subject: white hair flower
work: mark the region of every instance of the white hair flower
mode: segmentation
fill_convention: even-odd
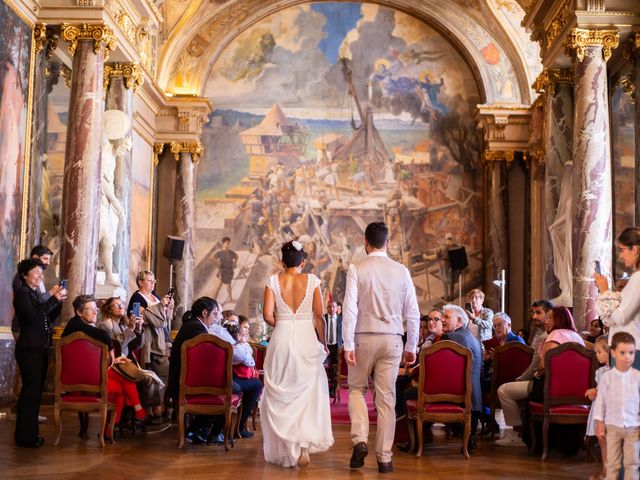
[[[301,251],[303,247],[301,243],[295,240],[291,242],[292,246],[298,251]]]

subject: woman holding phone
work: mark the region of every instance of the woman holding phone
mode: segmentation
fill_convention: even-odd
[[[633,272],[626,285],[621,292],[610,291],[607,277],[600,273],[594,273],[595,283],[599,291],[599,295],[596,301],[598,311],[604,324],[609,326],[609,340],[617,331],[624,331],[633,335],[636,345],[636,349],[640,348],[640,227],[626,227],[617,238],[615,244],[618,255],[625,267]],[[637,350],[633,367],[640,370],[640,352]]]

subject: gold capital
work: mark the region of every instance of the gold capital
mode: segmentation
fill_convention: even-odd
[[[573,28],[570,33],[564,44],[565,48],[565,52],[569,57],[574,56],[580,62],[584,60],[586,46],[601,46],[605,62],[612,56],[612,50],[618,46],[620,34],[618,30],[594,30],[579,28]]]
[[[193,163],[198,164],[201,156],[204,150],[202,143],[198,141],[188,141],[186,142],[170,142],[170,152],[173,153],[175,159],[177,162],[180,158],[180,153],[191,153]]]
[[[135,63],[116,63],[104,66],[104,77],[103,79],[105,92],[108,86],[109,80],[112,77],[123,77],[126,88],[133,89],[134,93],[136,92],[138,87],[144,83],[144,78],[142,70],[139,64],[134,62]]]
[[[79,25],[70,24],[65,22],[61,24],[62,38],[69,43],[68,49],[71,55],[75,54],[79,40],[93,40],[94,53],[99,54],[104,44],[104,59],[107,60],[110,52],[116,49],[116,43],[112,29],[103,24],[89,24],[83,23]]]
[[[556,85],[560,83],[573,84],[573,71],[569,70],[544,68],[533,83],[532,87],[536,92],[541,93],[545,92],[546,93],[554,94]]]
[[[490,162],[501,161],[512,162],[514,159],[514,151],[494,150],[485,150],[484,153],[483,158],[485,162]]]

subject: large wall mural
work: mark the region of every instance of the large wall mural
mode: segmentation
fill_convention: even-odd
[[[28,108],[32,52],[32,28],[4,3],[0,2],[0,90],[0,248],[6,261],[0,262],[0,325],[10,325],[12,313],[11,300],[12,296],[11,287],[16,265],[21,254],[20,245],[22,234],[23,202],[23,187],[28,149],[26,145]]]
[[[471,267],[465,277],[465,289],[479,284],[481,276],[482,210],[481,138],[474,125],[473,114],[480,97],[475,78],[465,61],[446,39],[430,27],[401,12],[375,5],[330,2],[291,7],[268,17],[241,33],[220,56],[204,89],[216,108],[204,130],[205,153],[198,168],[196,218],[196,295],[213,294],[224,306],[255,317],[260,307],[266,276],[277,268],[279,246],[288,239],[299,238],[310,255],[305,268],[322,278],[324,294],[342,300],[347,265],[363,254],[363,232],[368,222],[385,219],[391,228],[390,254],[410,268],[423,307],[452,297],[452,286],[444,251],[453,244],[465,246]]]

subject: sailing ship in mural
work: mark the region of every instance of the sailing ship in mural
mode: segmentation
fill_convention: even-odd
[[[295,238],[304,243],[308,256],[304,268],[322,278],[324,295],[342,300],[348,264],[364,254],[364,229],[369,222],[385,220],[391,228],[390,255],[408,266],[424,305],[442,302],[446,291],[438,253],[448,233],[467,248],[471,265],[465,287],[479,284],[482,236],[481,204],[482,178],[478,173],[480,140],[470,114],[479,98],[471,74],[457,52],[434,30],[399,12],[373,5],[324,3],[289,8],[269,17],[238,37],[223,55],[210,81],[213,103],[218,105],[204,131],[205,154],[198,169],[196,219],[196,295],[214,293],[224,307],[257,317],[266,277],[278,268],[280,243]],[[319,15],[326,20],[324,36],[317,35],[315,44],[307,38],[297,39],[308,47],[304,55],[291,45],[287,26]],[[258,49],[271,44],[270,51],[248,51],[249,40],[262,36]],[[244,53],[251,68],[237,72]],[[335,35],[333,50],[321,40]],[[388,38],[375,37],[383,25]],[[289,64],[298,66],[295,74],[286,69]],[[292,78],[299,80],[283,87]]]

